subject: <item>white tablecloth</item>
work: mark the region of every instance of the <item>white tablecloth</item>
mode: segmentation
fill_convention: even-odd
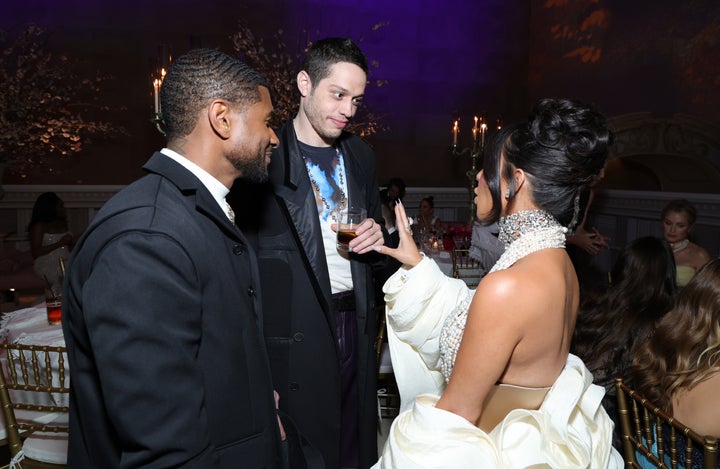
[[[15,343],[31,345],[60,346],[66,346],[61,325],[50,325],[47,320],[46,306],[44,302],[35,306],[5,313],[0,324],[0,339],[9,343]],[[59,386],[59,364],[57,354],[52,354],[51,358],[53,370],[53,385]],[[54,403],[58,405],[68,405],[68,394],[53,394]],[[69,364],[65,355],[64,367],[65,371],[65,385],[69,386]],[[6,366],[7,357],[3,353],[2,358],[3,366]],[[34,402],[42,405],[47,402]]]
[[[448,251],[440,251],[436,253],[431,252],[426,254],[430,257],[436,262],[442,272],[446,275],[452,277],[453,275],[453,267],[451,253]]]
[[[18,310],[13,312],[5,313],[0,324],[0,338],[5,341],[14,343],[55,346],[64,346],[65,343],[61,325],[52,325],[48,324],[45,302],[35,306]]]

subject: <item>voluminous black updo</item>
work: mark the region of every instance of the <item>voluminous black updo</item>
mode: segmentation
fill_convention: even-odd
[[[575,200],[596,178],[604,166],[612,136],[604,116],[589,106],[569,99],[549,99],[541,99],[531,113],[527,122],[511,125],[504,128],[493,136],[488,145],[483,165],[484,175],[493,198],[493,209],[484,221],[491,223],[499,219],[501,210],[501,197],[514,198],[516,187],[512,174],[516,167],[524,171],[532,187],[532,198],[539,207],[549,212],[563,225],[576,224],[578,216],[575,212]],[[500,180],[508,181],[509,194],[500,194]],[[501,174],[502,154],[505,155],[506,164]]]

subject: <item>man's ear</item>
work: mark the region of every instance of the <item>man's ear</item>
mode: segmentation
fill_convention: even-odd
[[[232,116],[229,104],[224,99],[216,99],[209,104],[208,111],[208,117],[210,126],[221,138],[226,139],[230,137],[230,129],[232,124],[231,120]]]
[[[298,73],[296,81],[297,83],[298,89],[302,97],[306,97],[310,92],[312,85],[310,78],[306,71],[302,70]]]

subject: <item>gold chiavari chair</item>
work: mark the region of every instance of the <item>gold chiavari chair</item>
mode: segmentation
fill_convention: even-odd
[[[471,257],[469,253],[469,249],[452,249],[453,277],[461,279],[471,288],[476,288],[485,273],[485,271],[479,261]]]
[[[20,462],[23,469],[42,468],[64,468],[66,464],[67,452],[69,397],[69,376],[67,372],[67,355],[64,347],[43,346],[5,343],[1,345],[5,349],[7,360],[6,366],[0,366],[0,396],[12,460],[9,467],[14,467]]]
[[[616,378],[618,409],[621,422],[622,438],[626,467],[631,468],[648,467],[648,463],[660,469],[693,467],[716,468],[718,457],[718,443],[716,439],[698,434],[663,411],[657,406],[623,383],[622,378]]]

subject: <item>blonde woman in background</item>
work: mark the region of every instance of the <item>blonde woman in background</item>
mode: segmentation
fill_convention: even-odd
[[[707,250],[689,240],[689,236],[694,226],[697,216],[697,210],[692,203],[684,199],[669,201],[662,211],[661,218],[664,238],[672,247],[676,264],[677,286],[681,287],[685,286],[700,268],[710,260],[710,256]]]

